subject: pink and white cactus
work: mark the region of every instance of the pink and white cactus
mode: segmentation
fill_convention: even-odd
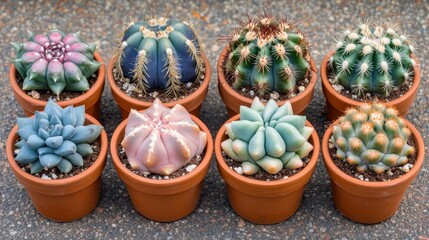
[[[121,144],[124,150],[127,155],[128,161],[132,168],[146,174],[154,173],[162,175],[169,175],[181,168],[195,156],[200,155],[205,147],[207,140],[206,133],[200,130],[198,125],[192,120],[190,115],[182,105],[177,105],[171,109],[165,107],[159,99],[156,99],[151,107],[142,113],[135,110],[131,110],[125,132],[125,136]]]

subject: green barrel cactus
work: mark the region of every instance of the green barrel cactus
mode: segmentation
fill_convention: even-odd
[[[295,27],[293,23],[273,17],[265,15],[257,19],[250,18],[246,21],[233,33],[229,46],[229,55],[225,63],[225,68],[226,76],[230,76],[233,80],[233,86],[238,89],[245,86],[254,88],[260,96],[268,91],[276,91],[283,94],[287,94],[293,90],[298,82],[304,80],[310,72],[310,60],[309,43],[300,30]]]
[[[337,42],[335,54],[331,58],[329,64],[331,71],[333,82],[341,85],[356,94],[361,95],[366,93],[381,94],[387,96],[394,90],[398,89],[403,86],[408,80],[413,78],[414,73],[413,70],[416,65],[416,61],[409,56],[414,52],[414,47],[408,38],[404,35],[394,26],[384,25],[364,22],[359,24],[357,28],[343,31]]]
[[[415,152],[414,147],[408,145],[407,141],[412,132],[408,129],[404,120],[398,116],[397,110],[386,106],[380,103],[366,104],[366,103],[358,108],[352,108],[346,111],[345,115],[340,118],[338,123],[334,126],[331,141],[334,145],[336,149],[336,156],[351,165],[356,165],[356,170],[363,173],[369,169],[376,173],[382,173],[390,169],[395,166],[399,166],[408,163],[408,156]]]
[[[310,127],[305,126],[306,117],[299,115],[293,115],[291,104],[287,102],[279,108],[274,100],[270,99],[265,107],[256,96],[250,108],[243,106],[240,107],[240,120],[226,124],[226,132],[229,138],[222,142],[221,146],[224,152],[231,158],[236,161],[241,162],[241,166],[244,174],[252,175],[258,172],[262,169],[274,175],[284,168],[291,169],[296,169],[303,166],[302,159],[308,155],[314,147],[307,141],[311,135],[314,129]]]
[[[153,18],[146,21],[140,21],[136,23],[131,23],[124,33],[122,39],[121,43],[117,50],[115,66],[121,78],[127,78],[134,83],[139,91],[146,92],[156,90],[167,90],[167,94],[176,95],[181,83],[193,82],[201,78],[204,69],[203,62],[202,49],[194,30],[185,22],[176,21],[168,18],[161,17],[159,18]]]
[[[32,174],[39,173],[45,168],[50,168],[57,167],[61,172],[66,173],[70,172],[73,166],[83,166],[83,157],[93,153],[90,144],[98,138],[103,128],[102,126],[96,125],[83,125],[85,120],[85,107],[81,106],[74,108],[70,106],[63,109],[52,100],[50,99],[45,107],[44,111],[36,111],[33,118],[17,118],[18,128],[18,134],[21,140],[15,144],[18,153],[14,159],[21,164],[30,164],[30,170]]]
[[[11,43],[16,50],[16,57],[14,61],[14,65],[20,75],[24,80],[22,88],[25,90],[49,90],[58,95],[64,90],[71,91],[86,91],[90,88],[87,79],[89,77],[98,70],[101,64],[94,59],[95,44],[88,44],[83,41],[77,33],[70,33],[66,34],[58,30],[54,30],[44,34],[30,34],[28,42],[22,43]]]

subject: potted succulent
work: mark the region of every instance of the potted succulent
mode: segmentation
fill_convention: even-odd
[[[286,220],[295,213],[300,204],[306,184],[310,179],[317,163],[319,152],[319,139],[316,132],[305,116],[293,115],[291,103],[287,102],[279,108],[274,100],[269,100],[265,107],[256,96],[250,108],[245,106],[240,107],[240,113],[229,120],[220,129],[215,140],[215,151],[218,169],[226,184],[230,203],[235,212],[245,219],[260,224],[272,224]]]
[[[422,137],[414,126],[406,120],[398,116],[398,111],[381,103],[365,104],[357,108],[351,108],[330,126],[323,137],[322,150],[324,162],[331,179],[334,203],[339,211],[348,218],[359,223],[371,224],[381,222],[393,216],[397,210],[404,194],[411,183],[415,179],[423,164],[424,158],[424,143]]]
[[[202,121],[188,113],[184,107],[177,105],[170,109],[164,106],[159,99],[156,99],[151,107],[141,112],[131,110],[129,117],[118,126],[113,135],[110,146],[110,151],[116,171],[125,184],[134,207],[142,215],[152,220],[162,222],[171,222],[182,218],[188,215],[197,207],[199,200],[204,178],[210,165],[213,149],[213,142],[209,131]]]
[[[303,114],[312,98],[317,77],[316,65],[310,54],[308,40],[300,30],[296,28],[295,23],[279,19],[274,16],[268,16],[266,14],[259,18],[251,18],[244,20],[239,28],[229,37],[230,41],[221,53],[217,63],[218,81],[218,89],[221,97],[226,106],[230,118],[239,113],[240,106],[250,106],[254,97],[258,96],[263,103],[273,98],[279,105],[283,105],[286,101],[290,101],[296,114]]]
[[[378,100],[396,108],[401,116],[405,116],[414,101],[420,82],[420,71],[419,62],[414,53],[414,47],[409,38],[402,34],[398,27],[385,24],[378,24],[367,22],[361,22],[356,28],[344,30],[337,41],[336,49],[325,56],[321,65],[322,90],[325,96],[328,110],[328,118],[332,121],[338,118],[348,107],[357,107],[365,102]]]
[[[171,108],[177,104],[184,106],[190,113],[198,116],[202,103],[207,95],[211,72],[209,62],[205,56],[197,35],[188,23],[177,21],[164,17],[160,17],[134,23],[130,23],[129,27],[124,32],[120,45],[111,59],[108,66],[108,79],[112,94],[120,109],[124,120],[132,109],[142,110],[150,107],[155,98],[160,98],[166,106]]]
[[[45,217],[60,222],[66,222],[75,220],[83,217],[92,211],[98,203],[101,183],[101,174],[106,162],[107,150],[107,135],[96,119],[85,113],[85,106],[62,108],[50,99],[45,107],[44,111],[36,111],[34,116],[30,118],[18,118],[18,123],[12,130],[8,137],[6,149],[8,161],[18,181],[23,185],[35,208]]]
[[[104,88],[105,68],[102,58],[95,50],[95,44],[88,44],[82,40],[77,33],[70,33],[66,34],[58,30],[53,30],[45,34],[35,34],[31,33],[26,43],[11,43],[16,50],[16,56],[14,61],[9,70],[9,78],[12,89],[16,99],[23,109],[26,116],[31,116],[37,111],[42,111],[50,98],[55,99],[61,107],[86,105],[86,114],[99,118],[100,100]]]

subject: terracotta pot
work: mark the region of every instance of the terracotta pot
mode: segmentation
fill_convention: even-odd
[[[317,163],[320,150],[320,142],[316,131],[314,130],[309,141],[314,147],[311,158],[306,167],[296,174],[286,179],[274,181],[264,181],[252,179],[239,174],[230,168],[226,163],[222,155],[221,144],[227,137],[224,123],[217,134],[215,141],[215,152],[218,169],[226,184],[230,204],[234,211],[243,218],[249,221],[260,224],[272,224],[284,221],[296,212],[300,205],[305,186],[312,176]],[[239,119],[239,114],[225,122],[228,123]],[[312,126],[310,122],[306,121],[306,126]]]
[[[156,180],[143,177],[134,173],[122,164],[118,154],[117,149],[124,137],[127,119],[122,122],[116,129],[113,134],[110,145],[110,153],[117,173],[127,187],[128,193],[134,207],[140,214],[149,219],[160,222],[170,222],[178,220],[185,217],[191,213],[198,205],[204,179],[208,171],[211,161],[213,150],[213,141],[210,132],[203,122],[194,116],[191,116],[193,121],[197,123],[201,130],[207,134],[207,144],[205,150],[205,154],[199,165],[191,172],[184,176],[173,179],[165,180]]]
[[[334,124],[338,123],[338,119],[328,128],[324,135],[322,143],[322,153],[325,165],[330,176],[334,202],[337,209],[346,217],[356,222],[367,224],[372,224],[384,221],[394,215],[400,204],[403,196],[409,186],[416,177],[422,167],[424,159],[424,142],[418,130],[410,123],[406,121],[408,127],[411,131],[416,143],[417,159],[410,171],[402,176],[393,180],[385,182],[368,182],[357,179],[346,174],[335,165],[330,155],[328,147],[329,139],[331,137]]]
[[[43,216],[49,219],[60,222],[70,222],[82,218],[94,210],[99,200],[101,181],[101,175],[105,165],[108,146],[107,133],[103,130],[100,136],[101,141],[100,152],[96,160],[93,165],[81,173],[69,178],[52,180],[42,179],[26,172],[19,167],[14,158],[15,143],[19,136],[17,134],[18,126],[16,125],[10,132],[7,142],[6,150],[8,161],[12,169],[15,176],[24,187],[34,206]],[[96,119],[87,114],[85,124],[100,124]]]
[[[152,104],[152,102],[145,102],[131,97],[126,94],[116,85],[115,80],[113,76],[113,69],[116,56],[113,56],[110,60],[108,66],[108,82],[114,99],[118,105],[120,110],[121,114],[123,120],[127,118],[131,109],[142,110],[149,108]],[[186,108],[188,112],[195,116],[199,116],[202,103],[205,99],[207,94],[211,76],[211,70],[210,63],[204,54],[203,56],[205,64],[205,77],[200,87],[196,91],[184,98],[176,101],[168,102],[162,104],[169,108],[173,107],[177,104],[179,104]]]
[[[224,74],[223,64],[225,60],[229,53],[229,49],[227,45],[221,53],[218,59],[217,67],[218,77],[218,90],[221,97],[226,106],[229,117],[232,117],[239,113],[240,106],[246,106],[250,107],[253,99],[245,97],[236,92],[228,83],[225,78],[225,72]],[[295,97],[283,101],[279,101],[276,103],[280,106],[283,105],[286,101],[290,101],[296,115],[303,115],[307,107],[310,103],[312,99],[317,79],[317,67],[312,57],[310,64],[312,74],[309,85],[307,87],[302,93]]]
[[[328,76],[327,65],[330,57],[336,52],[332,51],[325,56],[322,62],[320,72],[322,84],[322,88],[326,101],[328,113],[328,119],[332,121],[336,120],[339,116],[343,115],[343,112],[348,108],[353,107],[357,107],[363,104],[363,102],[353,100],[344,96],[340,94],[334,89],[329,81]],[[414,100],[416,96],[421,77],[420,76],[420,69],[419,67],[414,67],[414,80],[413,84],[409,90],[402,96],[394,100],[384,103],[387,105],[395,107],[399,111],[399,115],[403,117],[406,115]],[[417,65],[418,66],[419,62],[418,58],[414,56],[411,57],[416,61]]]
[[[99,120],[100,118],[100,110],[101,96],[104,89],[105,75],[105,66],[103,60],[99,54],[95,51],[94,56],[95,60],[102,63],[98,71],[97,79],[95,83],[88,91],[77,97],[70,100],[57,102],[59,106],[63,108],[71,105],[76,106],[85,105],[85,112]],[[9,80],[12,87],[13,92],[17,101],[24,111],[25,115],[29,117],[33,115],[35,111],[43,111],[47,101],[34,99],[23,91],[19,86],[16,79],[18,73],[17,72],[15,66],[11,64],[9,72]]]

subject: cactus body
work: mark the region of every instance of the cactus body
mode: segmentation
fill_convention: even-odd
[[[29,41],[24,43],[12,43],[16,51],[16,57],[14,61],[15,68],[24,80],[22,88],[25,90],[50,90],[58,95],[64,90],[71,91],[85,91],[89,89],[87,78],[97,71],[101,64],[94,59],[95,44],[87,44],[75,33],[66,34],[56,29],[45,34],[30,34]]]
[[[311,135],[313,128],[305,126],[306,116],[294,115],[292,109],[290,102],[286,102],[283,106],[278,107],[274,100],[270,99],[265,107],[261,102],[257,96],[253,102],[251,108],[240,106],[240,120],[226,124],[226,132],[229,138],[221,143],[221,147],[228,156],[236,161],[241,162],[243,173],[250,175],[257,173],[261,168],[266,171],[272,174],[277,174],[282,168],[295,169],[303,166],[302,159],[312,151],[313,146],[307,141]]]
[[[136,83],[138,89],[145,92],[159,89],[163,90],[165,89],[170,93],[175,95],[181,83],[193,82],[201,77],[203,66],[202,52],[196,35],[193,29],[184,22],[175,21],[170,19],[161,17],[135,23],[131,24],[125,32],[120,46],[117,51],[118,57],[116,61],[116,67],[119,72],[121,77],[125,77]]]
[[[93,150],[89,144],[96,140],[99,136],[103,127],[96,125],[89,125],[83,126],[85,119],[85,109],[83,105],[75,108],[71,106],[63,109],[52,100],[49,100],[43,112],[36,111],[33,118],[18,118],[18,134],[22,139],[15,145],[19,151],[15,159],[19,164],[30,164],[31,174],[40,172],[45,168],[50,168],[57,167],[61,172],[68,173],[72,168],[72,166],[83,166],[83,157],[92,154]]]
[[[196,123],[192,121],[189,113],[181,105],[177,105],[171,109],[164,107],[159,99],[156,98],[152,106],[142,113],[135,110],[131,110],[125,132],[125,136],[121,144],[127,155],[128,161],[132,168],[141,172],[146,175],[153,173],[164,175],[169,175],[182,167],[194,157],[201,154],[205,147],[207,140],[206,132],[201,131]]]
[[[403,86],[407,80],[413,77],[413,68],[417,63],[409,56],[414,52],[414,48],[407,37],[403,35],[394,27],[380,25],[367,23],[361,23],[356,29],[344,31],[338,40],[336,52],[330,60],[330,65],[332,72],[334,81],[356,94],[361,95],[369,93],[381,94],[387,96],[393,91]]]
[[[309,44],[301,32],[290,23],[285,20],[280,20],[275,17],[264,16],[258,19],[250,19],[241,26],[233,35],[229,46],[230,52],[225,64],[225,70],[227,74],[233,77],[235,88],[240,88],[246,86],[254,88],[261,95],[268,91],[276,91],[284,94],[292,91],[295,87],[296,83],[305,79],[309,73],[310,69],[310,59]]]
[[[376,173],[381,173],[387,171],[392,167],[402,165],[408,162],[408,156],[416,150],[406,143],[412,132],[407,128],[404,120],[399,117],[397,111],[380,103],[374,103],[372,104],[365,104],[356,109],[352,108],[346,111],[345,115],[341,117],[338,124],[334,126],[331,142],[334,144],[337,151],[336,155],[339,159],[347,162],[351,165],[356,165],[356,169],[360,172],[371,170]]]

